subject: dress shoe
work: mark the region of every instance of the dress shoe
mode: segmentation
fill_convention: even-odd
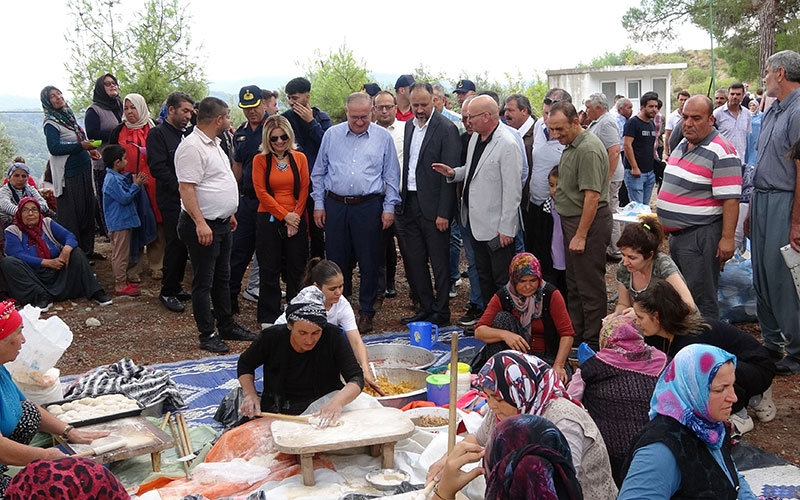
[[[185,308],[183,304],[177,297],[173,296],[168,296],[160,295],[160,302],[169,310],[178,313],[183,312]]]
[[[800,373],[800,359],[797,358],[791,355],[786,355],[783,359],[775,363],[775,374],[783,376],[793,375],[799,373]]]
[[[435,324],[440,327],[444,327],[450,325],[450,316],[438,313],[431,313],[425,321]]]
[[[220,332],[220,337],[225,340],[232,340],[251,341],[255,339],[256,335],[242,327],[235,322],[233,322],[233,326],[229,332]]]
[[[180,302],[189,301],[192,299],[191,293],[188,292],[183,289],[181,289],[175,296]]]
[[[413,322],[424,321],[428,321],[429,314],[423,311],[421,311],[409,317],[405,317],[400,320],[402,324],[406,325]]]
[[[377,296],[375,302],[373,306],[376,312],[381,310],[384,302],[384,297],[382,296]]]
[[[364,334],[369,333],[373,331],[373,318],[366,315],[360,315],[357,324],[357,326],[360,334]]]
[[[384,297],[387,298],[393,298],[397,296],[397,292],[396,288],[394,284],[388,286],[387,287],[384,293]]]
[[[230,351],[230,347],[216,334],[211,335],[206,337],[201,337],[200,342],[200,349],[208,351],[215,353],[226,353]]]

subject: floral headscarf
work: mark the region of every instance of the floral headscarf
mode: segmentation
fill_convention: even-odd
[[[41,212],[42,208],[36,199],[27,195],[19,201],[17,211],[14,217],[14,223],[20,230],[24,234],[28,236],[28,246],[35,246],[38,256],[43,259],[51,259],[51,254],[50,249],[42,237],[43,227],[43,216]],[[23,223],[22,216],[22,208],[29,202],[33,202],[40,211],[38,223],[34,227],[29,227]]]
[[[631,318],[619,315],[604,322],[599,339],[600,350],[597,354],[597,358],[609,365],[625,370],[638,372],[655,377],[659,375],[666,365],[667,359],[664,353],[646,344],[642,335]]]
[[[569,446],[564,436],[554,424],[542,417],[530,415],[518,415],[504,420],[498,424],[486,450],[484,458],[484,466],[487,475],[485,499],[496,500],[510,498],[534,498],[540,500],[577,500],[583,498],[582,490],[577,478]]]
[[[50,92],[53,90],[60,90],[53,86],[47,86],[40,92],[40,100],[43,108],[44,116],[44,122],[50,120],[59,124],[74,132],[77,136],[78,141],[86,140],[87,137],[85,132],[78,122],[73,112],[66,102],[64,107],[60,109],[55,109],[50,102]]]
[[[516,407],[522,414],[541,415],[550,402],[560,397],[567,398],[575,404],[582,407],[582,405],[570,396],[558,376],[547,363],[534,355],[526,354],[511,350],[505,350],[496,354],[483,366],[478,375],[477,386],[482,389],[495,392],[506,402]]]
[[[111,500],[129,500],[130,497],[125,488],[120,482],[108,469],[88,458],[74,457],[66,457],[55,460],[34,460],[13,477],[5,493],[4,500],[25,500],[46,498],[52,500],[100,499]]]
[[[652,420],[658,414],[671,417],[680,422],[694,433],[712,449],[720,449],[725,435],[724,423],[713,420],[708,409],[710,389],[712,382],[721,366],[729,361],[736,365],[736,357],[720,348],[704,344],[692,344],[680,350],[659,379],[651,399],[649,416]]]
[[[541,266],[537,258],[532,253],[518,253],[512,260],[509,266],[509,281],[504,287],[511,299],[515,309],[520,315],[520,323],[523,329],[522,335],[529,343],[531,339],[530,326],[532,321],[541,317],[543,306],[543,294],[545,282],[542,276]],[[525,297],[518,294],[516,290],[516,286],[524,276],[536,276],[539,280],[539,289],[530,297]]]

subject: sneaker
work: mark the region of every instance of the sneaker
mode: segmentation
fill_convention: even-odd
[[[47,312],[53,304],[52,297],[46,294],[35,298],[33,305],[41,310],[41,312]]]
[[[129,283],[126,287],[120,290],[115,291],[116,295],[121,296],[131,296],[133,297],[141,295],[141,292],[139,288]]]
[[[251,341],[255,339],[256,335],[242,327],[235,322],[233,322],[233,325],[230,331],[226,332],[220,332],[220,337],[225,340],[247,341]]]
[[[169,310],[173,312],[179,313],[184,311],[185,307],[182,303],[177,297],[173,296],[167,296],[161,295],[159,298],[160,302]]]
[[[182,288],[181,288],[179,292],[174,296],[178,300],[182,302],[186,301],[190,301],[192,298],[191,293],[188,292]]]
[[[259,290],[244,289],[241,294],[243,298],[249,301],[258,303],[259,299]]]
[[[761,401],[756,405],[752,407],[758,420],[761,422],[770,422],[776,417],[776,408],[773,401],[772,393],[772,389],[770,386],[761,396]]]
[[[207,337],[201,337],[200,342],[200,349],[208,351],[215,353],[226,353],[230,351],[230,347],[216,334],[213,334]]]
[[[739,435],[742,435],[754,429],[754,423],[751,417],[747,413],[746,408],[744,408],[735,414],[732,414],[728,419],[734,426]]]
[[[800,373],[800,359],[793,356],[787,354],[783,359],[775,363],[775,371],[777,375],[785,376]]]
[[[112,304],[112,300],[105,291],[101,289],[94,293],[91,298],[101,306],[106,306]]]
[[[460,318],[457,322],[459,326],[474,326],[478,321],[483,314],[483,310],[479,309],[476,305],[470,303],[470,306],[466,313]]]
[[[455,298],[459,295],[458,294],[456,287],[457,287],[457,282],[452,280],[449,289],[449,297],[451,298]]]

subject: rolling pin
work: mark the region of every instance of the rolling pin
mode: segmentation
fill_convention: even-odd
[[[99,440],[93,441],[89,450],[75,454],[74,456],[81,457],[99,456],[106,453],[122,448],[126,447],[127,443],[125,439],[121,438],[115,438],[112,440],[105,439],[104,443]]]
[[[259,416],[264,417],[280,420],[297,422],[310,424],[309,420],[310,416],[299,416],[282,414],[265,412],[261,412]]]

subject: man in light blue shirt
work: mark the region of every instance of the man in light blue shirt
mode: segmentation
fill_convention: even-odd
[[[357,92],[348,96],[346,106],[347,122],[331,127],[325,134],[311,176],[315,224],[325,230],[327,257],[345,270],[353,260],[358,260],[361,280],[359,293],[360,313],[358,328],[362,334],[373,330],[372,320],[375,313],[374,304],[377,296],[378,262],[381,257],[382,230],[393,225],[395,206],[400,203],[399,188],[400,168],[392,136],[387,130],[371,122],[371,102],[368,94]],[[345,273],[345,280],[351,280],[349,273]]]

